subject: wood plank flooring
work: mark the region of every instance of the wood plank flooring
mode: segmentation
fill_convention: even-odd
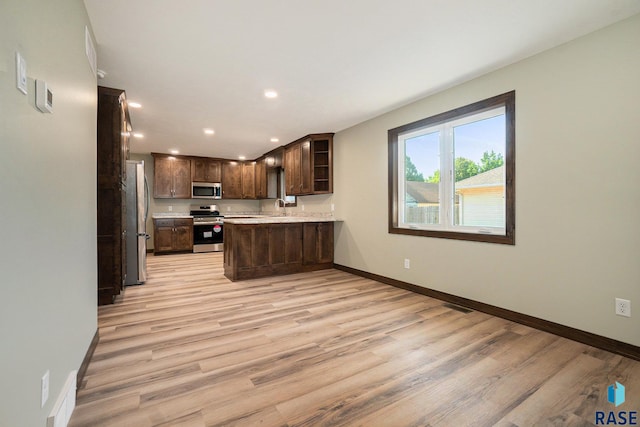
[[[80,390],[70,426],[411,426],[579,426],[595,424],[595,411],[640,410],[640,362],[478,312],[467,313],[446,306],[440,301],[336,270],[331,270],[230,283],[222,274],[222,253],[149,256],[147,284],[128,288],[115,305],[99,307],[100,340]],[[616,381],[626,385],[626,402],[617,408],[607,402],[607,387]]]

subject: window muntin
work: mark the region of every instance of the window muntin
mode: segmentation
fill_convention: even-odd
[[[515,92],[511,92],[397,128],[389,131],[390,181],[389,232],[395,233],[514,244],[515,224],[515,195],[514,186],[515,164]]]

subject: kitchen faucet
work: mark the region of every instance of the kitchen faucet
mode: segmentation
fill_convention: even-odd
[[[274,203],[276,209],[279,209],[280,205],[279,206],[279,202],[282,202],[282,206],[284,209],[284,211],[285,217],[287,213],[286,208],[287,203],[284,199],[280,198],[278,198],[277,200],[276,198],[275,205]]]

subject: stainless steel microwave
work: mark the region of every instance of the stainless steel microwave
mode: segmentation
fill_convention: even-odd
[[[192,190],[191,197],[194,199],[221,199],[222,195],[221,187],[221,183],[192,182]]]

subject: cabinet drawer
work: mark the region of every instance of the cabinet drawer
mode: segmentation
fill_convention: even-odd
[[[174,225],[174,219],[155,219],[153,220],[156,227],[173,227]]]
[[[190,226],[193,224],[193,220],[189,218],[183,218],[179,219],[174,219],[174,225],[177,226]]]

